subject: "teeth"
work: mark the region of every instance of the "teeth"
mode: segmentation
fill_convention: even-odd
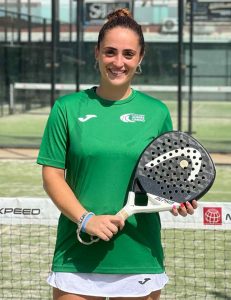
[[[120,75],[124,73],[126,71],[122,71],[110,70],[111,73],[115,75]]]

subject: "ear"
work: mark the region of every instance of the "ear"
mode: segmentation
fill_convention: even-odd
[[[97,46],[95,46],[95,59],[98,60],[99,54],[99,50]]]

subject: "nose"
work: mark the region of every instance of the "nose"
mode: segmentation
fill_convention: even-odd
[[[115,56],[113,63],[113,65],[117,67],[118,68],[123,67],[124,63],[123,60],[123,56],[119,54]]]

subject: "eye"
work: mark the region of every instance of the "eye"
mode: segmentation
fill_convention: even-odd
[[[115,50],[113,49],[108,49],[104,51],[104,53],[107,57],[111,57],[115,55]]]
[[[124,57],[128,59],[132,59],[133,58],[135,54],[134,51],[129,50],[125,50],[127,51],[124,51],[123,56],[124,54]]]

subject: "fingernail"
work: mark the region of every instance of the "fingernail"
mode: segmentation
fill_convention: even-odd
[[[175,209],[176,209],[176,205],[173,205],[172,208]]]
[[[184,208],[185,206],[183,202],[182,204],[181,202],[180,207]]]

